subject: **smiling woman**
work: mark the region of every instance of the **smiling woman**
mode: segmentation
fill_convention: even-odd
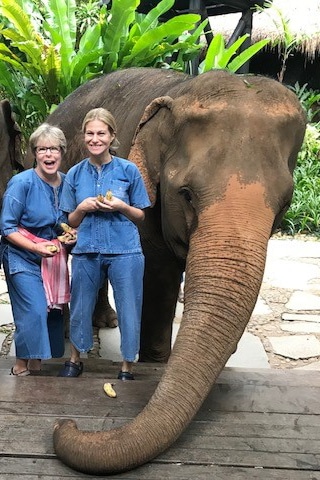
[[[83,372],[83,364],[80,360],[80,353],[89,351],[93,344],[92,324],[91,320],[102,279],[109,279],[114,291],[121,338],[122,367],[117,379],[126,380],[134,380],[132,369],[139,350],[144,266],[144,261],[137,224],[144,220],[144,210],[150,203],[141,175],[137,167],[131,162],[114,154],[119,142],[116,138],[117,128],[113,115],[105,108],[94,108],[87,113],[82,124],[83,139],[89,156],[70,169],[67,174],[61,198],[61,208],[68,216],[68,223],[79,230],[77,243],[72,252],[72,294],[70,308],[70,330],[71,356],[58,376],[65,377],[77,377]],[[91,232],[96,232],[93,239]]]
[[[60,170],[62,156],[66,149],[66,139],[61,129],[44,123],[30,136],[30,147],[35,159],[35,167],[14,176],[8,184],[3,200],[3,206],[1,214],[1,230],[0,259],[3,265],[10,297],[15,325],[16,362],[11,371],[11,375],[24,376],[41,369],[41,360],[53,357],[61,357],[64,353],[64,327],[62,305],[68,302],[70,295],[69,290],[66,249],[56,238],[61,232],[60,224],[65,219],[59,208],[59,201],[65,175]]]

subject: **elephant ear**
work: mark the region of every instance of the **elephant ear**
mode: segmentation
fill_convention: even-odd
[[[159,183],[160,171],[159,173],[160,159],[160,146],[157,145],[157,140],[158,136],[156,130],[154,132],[155,118],[160,109],[164,107],[170,109],[173,101],[171,97],[167,96],[163,96],[155,99],[146,107],[137,127],[132,141],[132,145],[128,157],[132,162],[136,164],[139,169],[144,181],[150,200],[152,206],[154,206],[156,199],[157,184]],[[153,122],[149,122],[152,118]]]

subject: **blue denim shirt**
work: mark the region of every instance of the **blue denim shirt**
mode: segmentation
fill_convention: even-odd
[[[105,195],[107,191],[111,189],[112,195],[137,208],[142,209],[149,207],[150,201],[142,177],[136,165],[128,160],[113,156],[111,162],[102,165],[101,169],[96,168],[87,158],[83,160],[68,171],[64,184],[60,204],[60,209],[67,213],[73,212],[82,201],[89,197],[94,197],[100,194]],[[141,253],[140,237],[137,226],[124,215],[119,212],[87,212],[78,228],[77,243],[71,252],[76,254],[89,253],[115,254],[134,253]]]
[[[49,240],[56,238],[61,231],[59,224],[66,221],[66,216],[59,208],[59,203],[62,190],[62,186],[65,178],[65,174],[59,171],[62,181],[59,187],[52,187],[40,178],[37,174],[34,169],[29,169],[12,177],[8,183],[3,199],[0,223],[1,242],[0,247],[0,259],[1,261],[4,249],[8,248],[8,254],[10,269],[10,273],[15,273],[21,271],[25,271],[38,272],[41,256],[27,250],[19,248],[8,241],[5,236],[18,231],[18,226],[22,226],[35,235],[42,238]]]

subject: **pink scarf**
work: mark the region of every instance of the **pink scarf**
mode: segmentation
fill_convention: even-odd
[[[58,253],[51,257],[42,257],[41,262],[41,273],[47,301],[48,309],[57,308],[62,310],[62,306],[70,301],[70,287],[68,265],[67,263],[68,255],[67,251],[57,239],[49,240],[60,249]],[[19,226],[18,228],[18,232],[35,243],[46,241],[48,241],[44,239],[36,236],[24,228]]]

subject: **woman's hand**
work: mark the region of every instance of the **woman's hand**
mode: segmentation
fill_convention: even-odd
[[[53,243],[49,241],[43,241],[45,242],[34,243],[33,246],[34,246],[33,251],[39,255],[43,257],[52,257],[59,253],[59,247],[58,247]]]
[[[114,196],[112,196],[111,200],[107,200],[105,196],[102,202],[99,198],[96,198],[96,203],[100,211],[109,212],[114,212],[118,211],[127,217],[128,219],[137,224],[143,220],[145,215],[143,210],[129,205],[125,202],[118,198]]]
[[[122,212],[128,205],[123,201],[116,197],[112,196],[113,197],[109,200],[108,201],[106,197],[103,197],[103,201],[102,198],[100,201],[100,197],[95,198],[96,204],[99,210],[106,212],[113,212],[118,211]]]

